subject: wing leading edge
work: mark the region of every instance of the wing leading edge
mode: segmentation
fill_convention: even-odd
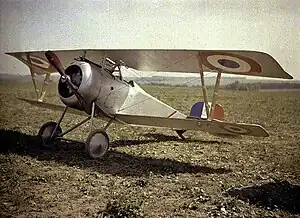
[[[137,70],[144,71],[173,72],[178,72],[199,73],[199,59],[202,64],[203,70],[207,72],[214,72],[218,71],[223,73],[275,78],[292,79],[292,76],[285,72],[283,69],[275,59],[269,55],[265,53],[254,51],[215,50],[146,50],[134,49],[128,50],[124,49],[114,50],[88,50],[65,50],[53,51],[65,66],[69,64],[77,57],[85,55],[85,57],[97,63],[101,62],[105,56],[106,57],[117,62],[121,60],[129,67]],[[32,51],[28,52],[19,52],[5,53],[18,59],[27,65],[32,64],[34,68],[50,73],[55,71],[48,62],[44,55],[46,51]],[[28,55],[30,58],[30,64],[28,61]]]

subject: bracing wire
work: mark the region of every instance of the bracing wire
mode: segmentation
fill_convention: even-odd
[[[150,97],[146,97],[146,98],[140,101],[119,110],[120,111],[133,107],[146,101],[152,98]],[[172,88],[168,90],[163,89],[159,87],[158,87],[161,91],[162,89],[163,94],[165,94],[165,93],[173,91],[173,90],[179,88],[175,86],[175,87]],[[192,78],[192,79],[187,81],[187,82],[182,83],[181,85],[185,85],[197,80],[200,80],[200,78]],[[140,75],[141,77],[141,75],[135,72],[136,75]],[[208,73],[208,75],[210,74],[212,73]],[[200,88],[202,87],[200,84]],[[135,71],[134,69],[133,72]],[[187,78],[186,76],[185,78]]]

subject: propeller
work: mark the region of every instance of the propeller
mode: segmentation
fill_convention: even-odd
[[[86,101],[80,94],[77,90],[78,90],[78,87],[72,83],[68,75],[66,74],[64,69],[59,59],[55,54],[55,53],[49,50],[50,51],[45,52],[45,55],[50,64],[56,69],[61,76],[63,80],[63,82],[66,82],[69,86],[77,98],[80,104],[85,110],[88,114],[90,110]]]

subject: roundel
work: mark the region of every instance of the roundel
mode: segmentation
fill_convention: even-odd
[[[225,125],[223,128],[232,133],[239,134],[246,134],[250,132],[251,131],[245,128],[232,125]]]
[[[254,60],[240,55],[227,53],[215,52],[208,52],[203,54],[203,56],[204,56],[202,60],[204,65],[210,69],[217,70],[221,70],[225,72],[242,73],[246,74],[249,73],[260,73],[262,70],[260,65]]]
[[[31,64],[35,66],[43,69],[47,69],[51,67],[50,66],[49,62],[40,57],[34,56],[29,56],[31,63]],[[27,57],[26,56],[22,56],[22,58],[26,61],[27,61]]]

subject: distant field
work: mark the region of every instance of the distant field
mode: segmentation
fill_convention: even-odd
[[[300,92],[300,89],[260,89],[259,92],[281,92],[279,91],[286,92]]]
[[[42,124],[51,120],[58,120],[60,113],[35,107],[15,99],[15,97],[35,98],[32,83],[24,84],[0,83],[0,196],[0,216],[23,217],[116,217],[120,216],[135,217],[279,217],[300,216],[300,91],[290,92],[273,92],[220,91],[219,102],[225,109],[225,121],[255,123],[263,125],[269,132],[271,136],[267,138],[242,137],[237,139],[216,137],[203,132],[188,132],[189,140],[180,141],[172,130],[164,129],[130,127],[113,124],[108,131],[111,142],[111,149],[103,160],[92,160],[84,153],[82,144],[62,144],[60,148],[47,150],[39,148],[39,143],[35,135]],[[144,85],[144,89],[154,96],[188,115],[192,103],[202,99],[200,88],[190,88]],[[84,141],[88,132],[87,125],[72,132],[69,137]],[[56,93],[56,86],[49,85],[46,102],[59,103],[59,99]],[[84,118],[68,114],[62,126],[63,130]],[[105,123],[97,119],[95,127],[101,128]]]

